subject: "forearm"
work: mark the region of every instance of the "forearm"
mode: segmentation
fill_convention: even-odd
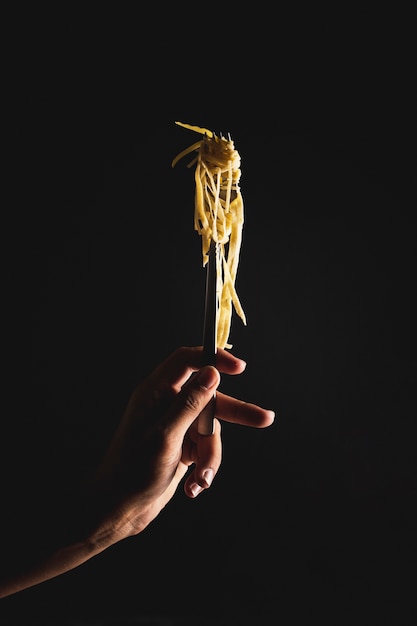
[[[106,548],[95,545],[88,542],[77,542],[56,550],[48,556],[36,563],[32,563],[25,569],[15,573],[10,573],[2,580],[0,580],[0,598],[3,598],[48,580],[65,573],[81,565]]]
[[[94,498],[83,498],[69,501],[64,512],[49,513],[47,522],[42,523],[42,528],[37,528],[36,523],[28,524],[28,529],[21,537],[11,536],[3,539],[9,546],[9,557],[0,566],[0,599],[61,575],[83,564],[130,534],[122,513],[105,515],[102,508]]]

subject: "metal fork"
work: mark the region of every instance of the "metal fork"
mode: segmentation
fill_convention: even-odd
[[[205,309],[204,315],[203,338],[203,365],[216,365],[217,343],[216,339],[218,310],[219,306],[217,288],[217,273],[219,250],[219,245],[212,240],[210,246],[209,253],[209,257],[206,268]],[[209,402],[200,414],[198,418],[198,433],[202,435],[212,435],[214,432],[214,422],[216,403],[216,393],[214,392],[213,396]]]

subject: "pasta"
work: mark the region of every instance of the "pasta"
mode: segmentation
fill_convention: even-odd
[[[239,185],[241,173],[240,167],[241,159],[230,137],[217,136],[210,130],[187,124],[175,122],[180,126],[203,135],[204,137],[178,154],[172,161],[173,168],[179,160],[193,152],[198,153],[187,167],[195,166],[195,194],[194,227],[202,239],[202,249],[203,267],[208,263],[211,242],[218,244],[217,277],[217,291],[219,299],[216,335],[218,348],[231,348],[229,341],[233,308],[246,326],[246,317],[237,294],[235,286],[242,239],[242,232],[244,220],[243,201]]]

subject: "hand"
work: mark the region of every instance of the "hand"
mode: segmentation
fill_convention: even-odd
[[[216,391],[216,413],[214,434],[207,436],[198,434],[197,420],[200,413],[210,400],[220,381],[220,373],[239,374],[244,371],[246,363],[224,350],[218,349],[216,368],[211,366],[201,367],[202,347],[179,348],[153,371],[134,391],[128,403],[126,410],[100,466],[79,497],[68,500],[64,497],[65,513],[50,516],[44,511],[41,524],[45,537],[32,537],[34,545],[41,547],[39,555],[26,554],[28,560],[0,573],[0,598],[7,596],[72,570],[124,538],[140,533],[159,513],[172,497],[183,478],[189,472],[184,482],[185,492],[191,499],[209,487],[220,466],[222,454],[221,433],[221,420],[258,428],[270,426],[275,418],[273,412],[228,396]],[[57,524],[55,519],[66,520],[66,524]]]
[[[201,368],[202,349],[198,347],[179,348],[154,370],[133,392],[122,420],[94,481],[94,487],[111,518],[112,529],[116,529],[115,540],[139,533],[154,519],[171,498],[190,467],[194,465],[184,483],[185,493],[192,499],[210,486],[220,466],[222,457],[221,426],[220,420],[258,428],[270,426],[275,418],[273,412],[217,392],[216,397],[216,414],[214,434],[209,436],[198,435],[196,418],[211,398],[220,381],[219,372],[233,375],[242,373],[246,366],[245,362],[222,349],[218,350],[216,368],[209,366]],[[117,510],[117,521],[113,518]]]

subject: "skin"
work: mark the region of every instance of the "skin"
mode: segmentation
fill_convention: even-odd
[[[197,433],[197,417],[219,386],[221,374],[238,375],[245,371],[246,363],[225,350],[218,349],[216,367],[201,367],[202,347],[181,347],[171,354],[134,390],[108,449],[95,473],[69,508],[72,512],[68,528],[62,529],[62,535],[38,561],[13,574],[4,573],[5,577],[0,583],[0,597],[6,597],[74,569],[118,542],[141,533],[157,516],[173,496],[182,481],[186,496],[193,499],[210,487],[220,467],[222,458],[221,421],[259,428],[269,427],[274,422],[275,413],[216,391],[216,413],[214,434],[206,436]]]

